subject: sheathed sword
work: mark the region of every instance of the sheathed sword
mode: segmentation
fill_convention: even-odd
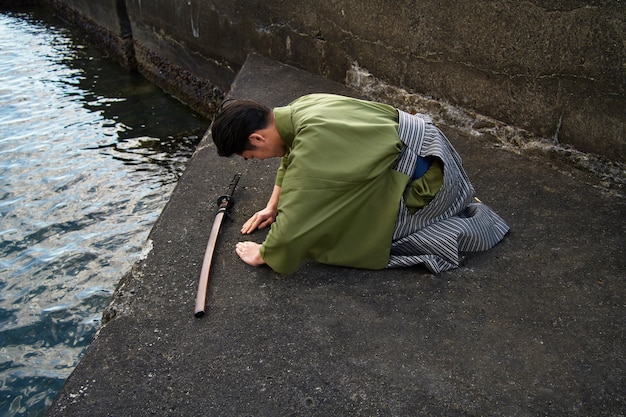
[[[206,300],[207,295],[210,269],[218,235],[223,218],[234,202],[232,196],[241,176],[241,173],[236,173],[231,182],[226,195],[219,197],[217,201],[218,209],[209,237],[208,243],[206,249],[203,262],[199,280],[195,304],[195,310],[194,315],[199,318],[203,316],[205,312]]]

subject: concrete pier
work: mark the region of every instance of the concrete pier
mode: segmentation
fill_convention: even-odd
[[[278,161],[248,161],[219,158],[209,136],[204,138],[151,233],[144,259],[122,280],[105,315],[107,320],[47,414],[51,416],[520,416],[621,416],[626,408],[626,298],[625,271],[626,201],[622,195],[601,186],[595,177],[553,160],[510,153],[494,141],[467,136],[452,126],[441,126],[458,150],[480,198],[510,223],[511,233],[491,251],[468,255],[461,269],[434,276],[421,267],[374,272],[308,263],[293,275],[281,276],[264,267],[252,268],[237,259],[234,250],[241,224],[268,201]],[[260,100],[272,106],[283,105],[301,95],[317,91],[357,95],[341,84],[256,55],[249,56],[233,83],[229,95]],[[237,171],[242,173],[231,221],[224,222],[212,269],[207,314],[201,320],[193,317],[194,299],[205,246],[216,211],[215,203]],[[256,231],[250,238],[261,243],[265,233]]]

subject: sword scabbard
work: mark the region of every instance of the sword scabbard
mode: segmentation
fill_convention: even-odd
[[[211,231],[205,252],[197,290],[194,315],[196,317],[202,317],[205,313],[210,269],[220,227],[224,216],[234,203],[232,197],[241,176],[238,172],[233,178],[225,195],[219,197],[217,201],[218,209]]]

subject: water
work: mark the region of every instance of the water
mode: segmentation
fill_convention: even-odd
[[[0,12],[0,416],[41,415],[52,402],[99,326],[102,313],[118,281],[130,268],[140,253],[149,233],[208,123],[137,75],[128,73],[72,29],[36,8],[23,12]]]

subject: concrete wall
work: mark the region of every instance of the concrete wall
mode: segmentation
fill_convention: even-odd
[[[130,31],[130,24],[126,11],[126,4],[124,0],[47,0],[44,2],[53,6],[58,12],[61,17],[78,26],[93,39],[105,48],[112,57],[128,69],[135,69],[135,62],[132,35]]]
[[[438,0],[405,1],[353,0],[286,1],[282,0],[98,0],[47,0],[59,7],[73,10],[124,40],[124,22],[128,22],[137,68],[156,83],[208,116],[213,110],[213,103],[221,98],[249,52],[255,52],[359,88],[359,74],[370,74],[388,87],[385,94],[376,96],[397,105],[403,105],[407,94],[417,94],[445,102],[523,129],[554,142],[622,162],[626,161],[626,143],[624,125],[626,118],[626,3],[621,0],[584,1],[580,0],[471,0],[442,2]],[[115,12],[121,24],[115,25]]]

